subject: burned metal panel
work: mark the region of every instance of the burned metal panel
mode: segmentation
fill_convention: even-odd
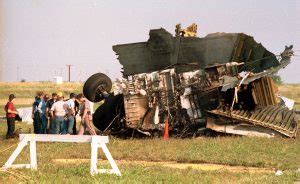
[[[144,72],[148,71],[151,67],[153,67],[155,63],[151,63],[151,54],[145,43],[144,41],[144,43],[140,43],[121,45],[117,45],[113,47],[113,49],[117,54],[121,65],[123,65],[125,75],[129,75],[133,73],[137,73]],[[131,61],[129,62],[126,61]]]
[[[217,63],[226,63],[231,61],[231,57],[238,34],[231,34],[223,33],[221,34],[209,35],[203,38],[187,37],[182,37],[180,43],[180,47],[178,55],[178,59],[177,63],[190,63],[197,62],[200,68],[211,65]]]
[[[279,64],[279,62],[274,54],[264,48],[261,43],[257,43],[252,36],[247,36],[244,41],[241,58],[240,56],[239,60],[245,62],[245,64],[241,69],[241,71],[251,71],[255,73],[261,72],[272,67],[277,67]]]
[[[262,45],[257,43],[252,37],[242,33],[218,33],[210,34],[203,38],[193,37],[173,37],[170,33],[163,29],[157,29],[155,30],[150,30],[150,36],[149,41],[145,42],[113,46],[113,50],[119,55],[119,60],[124,69],[124,75],[127,76],[142,73],[147,73],[168,68],[168,67],[176,65],[194,63],[198,63],[200,69],[216,63],[222,64],[234,61],[239,62],[245,62],[244,70],[255,72],[260,72],[271,67],[278,66],[278,61],[275,56],[275,55],[266,50]]]
[[[113,46],[113,50],[117,53],[121,65],[123,65],[124,75],[127,76],[135,74],[144,73],[155,71],[159,69],[163,69],[168,67],[171,63],[171,55],[173,51],[173,41],[174,39],[172,35],[163,29],[157,30],[150,30],[150,37],[147,42],[135,43],[131,44],[117,45]]]
[[[203,38],[201,38],[201,47],[205,48],[203,53],[201,53],[202,57],[202,60],[206,63],[206,67],[207,66],[218,63],[227,63],[232,61],[232,54],[234,50],[234,47],[236,43],[239,36],[239,34],[237,33],[216,33],[214,34],[210,34]]]

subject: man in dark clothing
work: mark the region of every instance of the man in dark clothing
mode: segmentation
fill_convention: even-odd
[[[15,96],[14,94],[10,94],[9,97],[9,101],[6,105],[5,107],[7,122],[7,133],[6,137],[7,139],[16,137],[15,136],[14,132],[15,130],[15,118],[18,113],[15,108],[13,102],[14,102],[16,97]]]
[[[73,130],[73,134],[76,135],[77,134],[76,121],[76,115],[78,114],[79,110],[79,105],[80,105],[77,99],[75,101],[75,112],[74,121]]]
[[[42,111],[41,109],[43,101],[44,96],[44,92],[40,91],[41,92],[37,92],[37,97],[36,95],[35,100],[32,106],[32,115],[34,122],[33,120],[34,132],[35,134],[39,134],[42,133]]]
[[[47,94],[45,94],[43,100],[42,98],[42,103],[40,108],[41,110],[41,118],[42,122],[41,131],[42,134],[46,134],[47,133],[48,123],[48,118],[46,109],[46,105],[48,101],[49,97],[49,95]]]
[[[49,112],[52,106],[57,100],[57,93],[52,93],[52,98],[51,99],[47,101],[47,105],[46,105],[48,109],[49,107],[49,111],[48,111],[50,115],[50,112]]]
[[[51,99],[47,101],[46,106],[46,114],[49,119],[49,126],[48,133],[50,133],[50,129],[51,130],[53,129],[52,125],[53,127],[53,117],[51,115],[50,110],[52,106],[57,100],[57,93],[52,93],[52,97]]]

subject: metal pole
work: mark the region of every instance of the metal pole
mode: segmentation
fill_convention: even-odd
[[[68,68],[68,82],[71,82],[71,66],[74,66],[72,65],[66,65]]]

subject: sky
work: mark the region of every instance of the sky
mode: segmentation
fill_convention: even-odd
[[[261,42],[269,51],[278,54],[284,50],[284,46],[293,44],[296,56],[292,59],[292,63],[278,73],[285,83],[300,83],[300,0],[288,0],[284,1],[274,0],[245,0],[241,1],[233,0],[178,0],[174,1],[160,0],[116,0],[112,1],[96,0],[3,0],[4,34],[4,47],[3,52],[5,64],[5,81],[19,81],[23,79],[27,81],[38,81],[53,80],[53,76],[61,76],[67,81],[67,64],[71,64],[71,81],[84,81],[91,75],[98,72],[104,72],[113,79],[121,76],[121,67],[115,54],[112,50],[112,45],[147,41],[150,29],[164,28],[173,34],[177,23],[181,23],[184,28],[192,23],[198,24],[198,36],[203,37],[209,33],[220,32],[236,33],[243,32],[254,37],[257,42]]]

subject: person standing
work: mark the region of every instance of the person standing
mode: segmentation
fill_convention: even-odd
[[[41,92],[38,92],[36,97],[35,98],[35,102],[33,103],[32,114],[33,119],[34,131],[35,134],[39,134],[41,133],[42,125],[42,109],[41,109],[43,101],[44,93],[44,92],[39,91]]]
[[[86,130],[91,134],[89,135],[96,135],[96,133],[93,126],[92,120],[92,116],[90,104],[88,100],[84,98],[83,94],[78,94],[78,96],[77,97],[80,103],[80,110],[81,122],[79,130],[78,135],[82,135],[84,134]]]
[[[63,97],[62,93],[58,93],[57,96],[57,100],[52,106],[50,110],[50,113],[53,118],[53,123],[51,131],[52,134],[62,134],[63,132],[62,133],[64,126],[64,118],[66,114],[65,102],[63,101]]]
[[[66,134],[71,134],[73,133],[73,129],[75,117],[75,104],[76,94],[72,93],[70,95],[69,101],[68,99],[65,103],[66,113],[65,129],[64,130]]]
[[[77,128],[76,123],[77,125],[76,118],[76,117],[79,112],[79,108],[80,104],[77,98],[75,100],[75,112],[74,121],[73,130],[73,134],[76,135],[77,133]]]
[[[51,133],[51,132],[49,131],[53,129],[52,125],[53,125],[52,121],[53,123],[53,118],[50,113],[50,110],[52,106],[57,100],[57,93],[52,93],[52,97],[51,99],[47,101],[46,106],[46,114],[48,119],[49,117],[49,125],[48,132]]]
[[[14,130],[15,132],[15,118],[18,113],[15,108],[14,105],[15,98],[16,98],[14,94],[10,94],[9,97],[7,104],[6,103],[5,107],[7,122],[7,130],[6,139],[13,138],[15,137]]]
[[[42,99],[38,108],[41,110],[40,117],[41,115],[41,132],[39,133],[44,134],[48,133],[47,132],[48,122],[47,112],[46,109],[46,105],[49,98],[49,95],[47,94],[45,94],[43,99]]]

